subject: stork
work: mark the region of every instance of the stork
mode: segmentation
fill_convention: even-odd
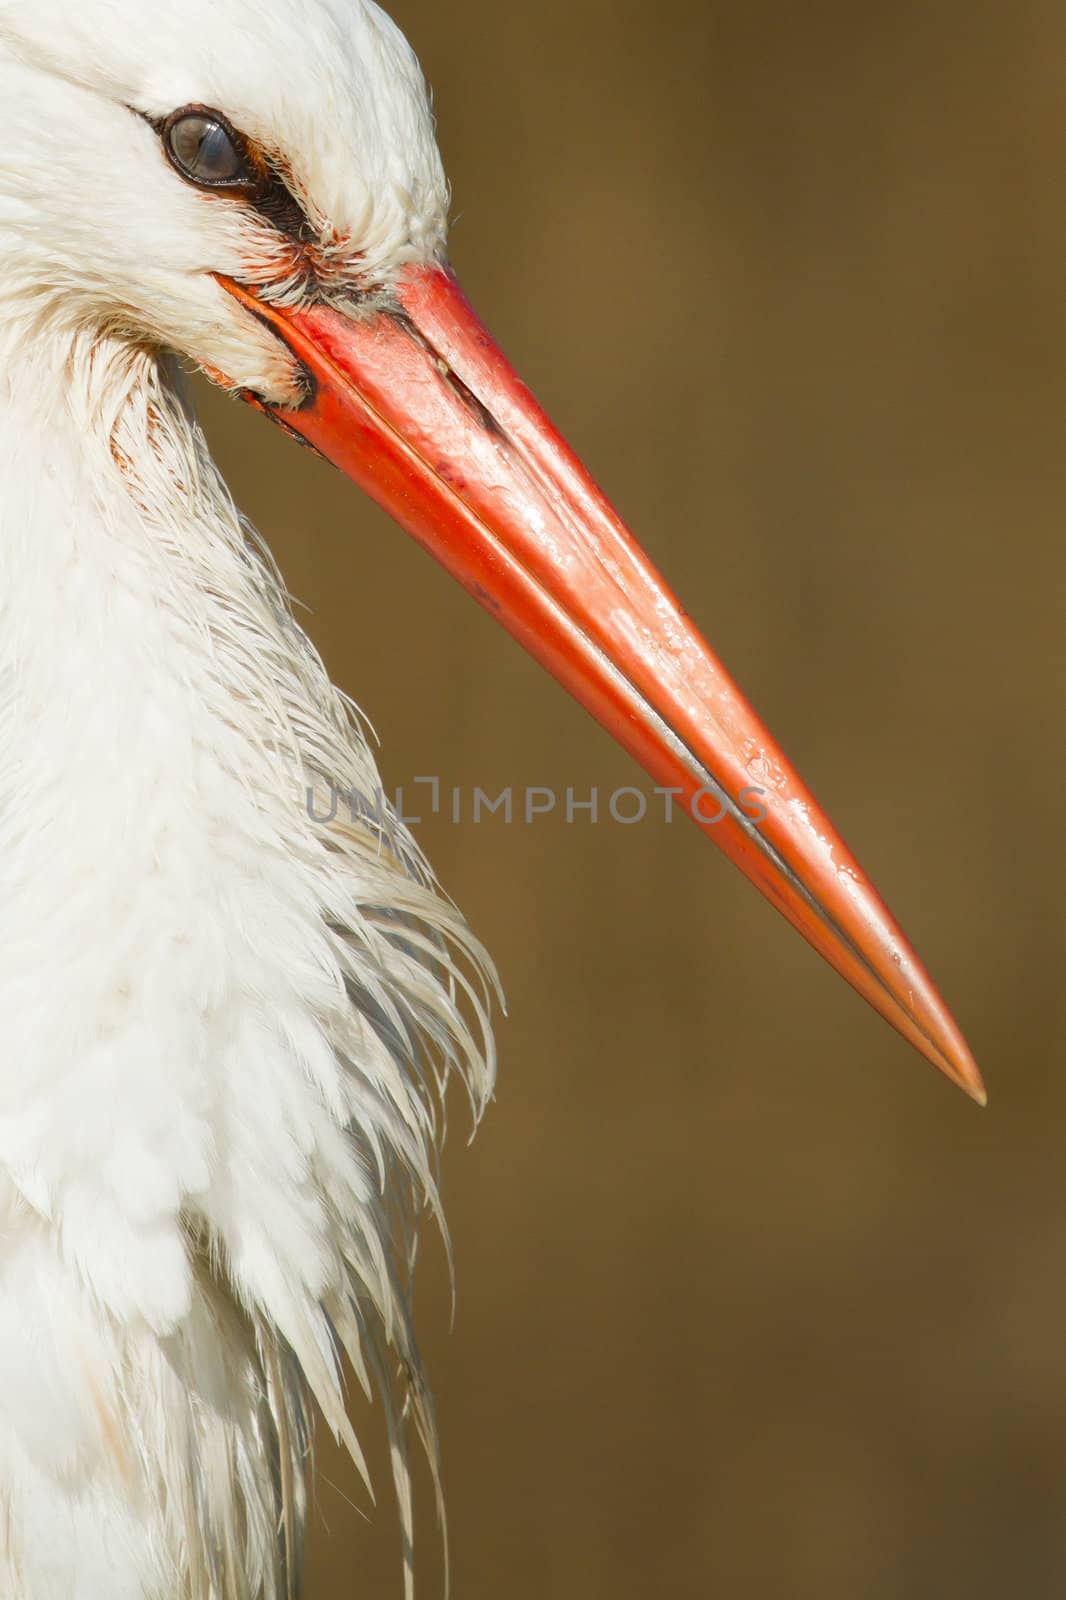
[[[403,823],[387,806],[361,725],[294,620],[279,576],[228,497],[183,391],[178,364],[191,362],[339,467],[399,520],[609,730],[833,966],[924,1055],[979,1101],[982,1081],[958,1030],[873,887],[599,490],[526,391],[465,301],[444,255],[448,198],[421,73],[401,33],[370,0],[159,0],[0,0],[0,1517],[0,1592],[10,1600],[283,1600],[297,1593],[313,1412],[362,1460],[344,1402],[344,1365],[385,1398],[410,1581],[409,1431],[437,1458],[432,1415],[411,1326],[409,1283],[419,1216],[438,1209],[435,1157],[440,1091],[455,1072],[480,1113],[492,1091],[491,964],[433,878]],[[324,826],[304,797],[322,782],[367,801]]]

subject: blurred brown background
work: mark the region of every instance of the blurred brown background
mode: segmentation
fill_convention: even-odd
[[[982,1115],[935,1075],[824,967],[689,825],[425,824],[418,832],[442,878],[497,957],[508,993],[498,1100],[472,1150],[457,1097],[444,1177],[460,1285],[454,1333],[441,1250],[429,1247],[420,1284],[421,1327],[443,1431],[456,1600],[738,1595],[860,1600],[1061,1595],[1066,1589],[1066,1076],[1062,1073],[1062,621],[1066,571],[1066,16],[1060,3],[603,1],[395,0],[433,85],[455,197],[454,259],[484,317],[652,552],[858,851],[933,971],[987,1072],[992,1107]],[[206,420],[239,499],[270,540],[334,674],[374,719],[389,787],[438,773],[447,785],[601,787],[641,781],[628,760],[422,554],[329,470],[214,394]],[[330,1448],[323,1448],[308,1600],[400,1595],[398,1537],[379,1454],[380,1506],[370,1526],[345,1501],[367,1502]],[[421,1593],[441,1593],[424,1479]]]

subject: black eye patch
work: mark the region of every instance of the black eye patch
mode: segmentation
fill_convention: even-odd
[[[208,191],[245,197],[269,223],[298,243],[307,244],[316,237],[311,224],[276,163],[232,125],[221,112],[202,105],[188,105],[173,112],[162,120],[150,119],[160,137],[167,160],[187,182]]]

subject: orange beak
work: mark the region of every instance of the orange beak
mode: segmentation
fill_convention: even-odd
[[[846,846],[593,481],[517,377],[471,309],[450,271],[433,264],[405,271],[387,308],[354,320],[326,307],[280,311],[228,279],[221,284],[278,334],[305,371],[309,396],[300,408],[271,413],[352,478],[440,561],[627,749],[827,961],[925,1056],[980,1104],[986,1100],[981,1077],[962,1036],[908,943]]]

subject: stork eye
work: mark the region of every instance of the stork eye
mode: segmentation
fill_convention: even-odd
[[[254,186],[256,178],[248,163],[244,142],[220,115],[203,108],[188,108],[174,113],[166,120],[161,131],[166,153],[179,172],[190,181],[203,188],[237,188]]]

